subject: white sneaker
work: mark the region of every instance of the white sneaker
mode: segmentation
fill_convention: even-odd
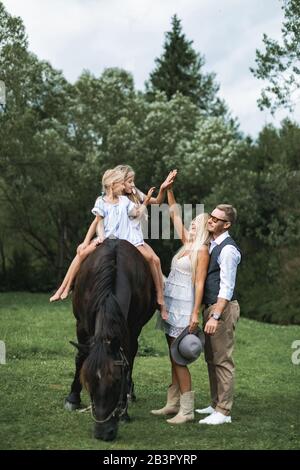
[[[214,412],[205,418],[199,421],[199,425],[200,424],[217,425],[227,423],[231,423],[231,418],[230,416],[226,416],[220,412],[214,411]]]
[[[208,407],[201,409],[195,409],[195,413],[196,412],[199,414],[212,414],[215,410],[212,406],[208,406]]]

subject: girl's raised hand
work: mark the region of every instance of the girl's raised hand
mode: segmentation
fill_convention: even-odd
[[[155,187],[151,187],[148,191],[148,192],[144,201],[145,204],[148,204],[150,200],[155,189]]]

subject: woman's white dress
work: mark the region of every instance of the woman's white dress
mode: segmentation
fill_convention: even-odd
[[[164,331],[170,336],[177,337],[189,324],[194,305],[194,286],[192,280],[192,269],[189,255],[186,255],[179,258],[174,257],[172,261],[171,270],[169,275],[165,282],[164,293],[165,304],[168,315],[168,319],[162,322]]]

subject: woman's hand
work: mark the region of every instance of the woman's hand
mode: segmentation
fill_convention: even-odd
[[[193,313],[190,320],[189,329],[189,333],[193,333],[198,330],[197,329],[199,325],[199,318],[198,313]]]
[[[165,309],[161,312],[161,316],[162,320],[167,321],[168,319],[168,313]]]
[[[171,188],[175,179],[177,174],[177,170],[176,169],[171,171],[170,172],[165,181],[162,183],[161,188],[162,189],[164,190],[169,189]]]

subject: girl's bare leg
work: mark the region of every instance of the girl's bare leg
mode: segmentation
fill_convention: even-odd
[[[165,306],[164,300],[163,289],[163,275],[161,269],[160,260],[150,246],[145,243],[144,245],[137,246],[137,248],[145,258],[148,261],[153,278],[157,294],[157,303],[160,305],[160,309],[162,318],[166,320],[168,316]]]
[[[77,263],[77,258],[78,254],[73,260],[64,278],[62,283],[58,289],[55,293],[50,299],[50,302],[60,300],[60,297],[63,292],[67,286],[70,275],[70,274],[74,268],[74,267]]]
[[[69,275],[66,283],[62,292],[61,291],[60,299],[63,300],[67,298],[69,294],[72,285],[77,273],[78,273],[81,263],[81,255],[77,255],[74,259],[74,263],[72,263],[72,269],[70,269]]]
[[[88,246],[88,247],[81,251],[80,255],[75,255],[77,256],[73,259],[74,263],[71,264],[70,269],[71,267],[70,272],[64,289],[60,296],[60,299],[65,300],[68,296],[75,278],[79,270],[80,266],[82,262],[91,252],[95,250],[97,245],[93,242]]]

